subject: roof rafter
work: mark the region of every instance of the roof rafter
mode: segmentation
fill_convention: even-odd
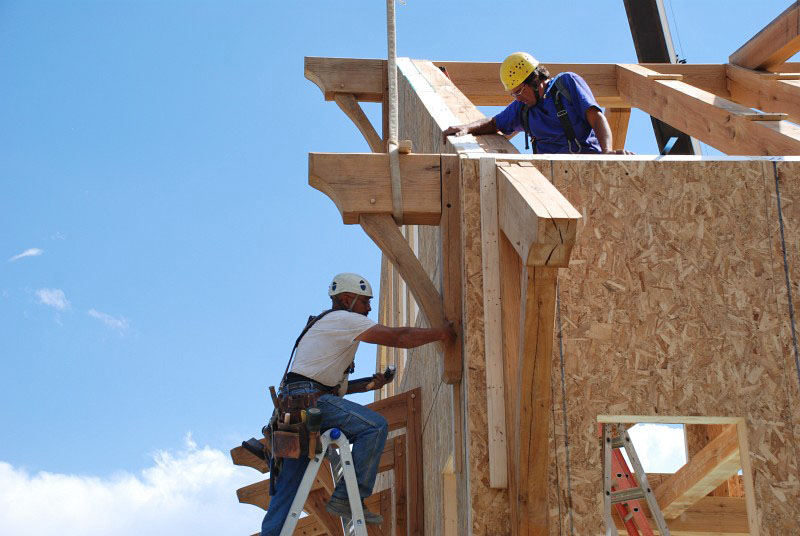
[[[753,69],[768,69],[773,68],[785,62],[800,50],[800,1],[795,1],[791,5],[729,57],[730,63]]]

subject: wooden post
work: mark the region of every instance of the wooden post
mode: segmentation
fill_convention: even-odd
[[[525,266],[523,270],[524,285],[522,291],[523,317],[521,321],[517,406],[515,418],[519,435],[518,447],[519,453],[516,463],[518,483],[518,517],[517,522],[519,534],[549,536],[548,507],[549,441],[551,426],[551,369],[557,276],[557,268]]]

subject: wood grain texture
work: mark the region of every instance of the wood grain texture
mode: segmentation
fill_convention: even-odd
[[[499,236],[497,184],[497,168],[494,158],[487,157],[479,159],[480,199],[484,316],[484,343],[487,395],[487,410],[490,486],[494,488],[506,488],[508,481],[508,470],[506,446],[505,398],[502,335],[502,315],[501,302]]]
[[[800,50],[800,2],[796,1],[729,57],[731,63],[754,69],[769,69],[784,63]]]
[[[656,499],[666,519],[675,519],[700,499],[707,495],[741,469],[737,425],[729,425],[719,435],[712,440],[673,475],[655,488]]]
[[[366,59],[332,58],[306,57],[304,61],[304,74],[306,78],[318,86],[322,92],[326,101],[333,101],[336,93],[342,93],[353,94],[358,101],[377,102],[382,102],[384,97],[385,72],[386,60]]]
[[[646,78],[652,71],[637,65],[617,65],[618,86],[621,94],[625,95],[632,105],[690,135],[724,152],[734,155],[800,155],[800,128],[786,121],[760,120],[761,113],[679,81],[663,80],[653,80]]]
[[[795,78],[796,74],[791,75],[793,79],[781,79],[776,75],[769,73],[747,69],[736,65],[728,64],[726,70],[731,100],[740,104],[768,112],[779,112],[787,114],[788,119],[796,123],[800,121],[800,80]]]
[[[337,206],[345,224],[357,224],[361,214],[392,214],[391,179],[389,173],[389,158],[387,154],[358,153],[347,154],[325,153],[309,153],[309,185],[326,194]],[[404,221],[409,224],[438,225],[441,215],[440,155],[409,154],[399,156],[402,180]]]
[[[616,108],[608,107],[604,110],[604,114],[608,122],[612,136],[612,150],[623,150],[625,146],[631,112],[629,108]]]
[[[445,345],[442,380],[450,385],[461,381],[463,369],[462,300],[462,264],[463,260],[461,234],[461,186],[459,157],[454,155],[442,155],[442,211],[441,230],[442,298],[445,317],[453,323],[457,336],[456,340]]]

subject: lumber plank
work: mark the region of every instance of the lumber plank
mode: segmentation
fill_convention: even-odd
[[[800,123],[800,81],[793,76],[800,78],[800,73],[786,74],[782,75],[763,71],[756,71],[731,64],[727,64],[726,69],[731,97],[734,102],[768,112],[779,112],[786,113],[791,121]]]
[[[253,468],[262,473],[267,473],[269,470],[265,461],[259,458],[241,446],[239,446],[230,450],[231,457],[234,465],[245,466]],[[266,447],[268,447],[267,439],[262,438],[258,440]]]
[[[629,108],[616,108],[608,107],[604,110],[604,114],[609,124],[612,135],[613,150],[624,150],[630,117],[631,112]]]
[[[506,428],[505,420],[502,339],[502,323],[501,304],[497,183],[497,169],[495,159],[490,157],[482,157],[479,162],[480,188],[484,323],[484,345],[486,368],[488,439],[490,487],[502,489],[507,487]]]
[[[800,154],[800,128],[786,121],[776,120],[776,116],[758,112],[679,81],[665,80],[651,80],[646,77],[649,70],[638,65],[621,65],[617,66],[619,91],[630,100],[632,105],[692,136],[728,154],[743,155],[783,155]]]
[[[737,472],[741,467],[737,426],[729,424],[724,431],[710,442],[671,477],[663,482],[655,491],[656,498],[666,519],[674,519],[683,513],[693,504],[709,493]]]
[[[441,228],[442,250],[442,297],[445,317],[452,322],[457,335],[456,340],[445,344],[442,378],[445,383],[452,384],[461,382],[463,369],[462,298],[462,270],[463,256],[461,236],[461,223],[460,158],[455,155],[442,155],[442,209]]]
[[[581,216],[554,186],[536,168],[512,165],[498,169],[498,191],[499,225],[514,246],[525,264],[529,266],[568,266],[570,255],[576,239],[577,223]]]
[[[336,93],[344,93],[353,94],[357,101],[376,102],[382,102],[384,93],[385,68],[386,60],[367,59],[306,57],[304,61],[304,74],[306,78],[316,84],[322,92],[326,101],[333,101]]]
[[[309,185],[326,194],[337,206],[345,224],[357,224],[361,214],[392,214],[391,180],[387,154],[355,153],[338,154],[334,153],[309,153]],[[441,218],[440,155],[409,154],[399,156],[403,196],[403,217],[406,224],[438,225]]]
[[[430,326],[442,326],[445,321],[444,310],[440,296],[420,262],[409,246],[392,218],[389,214],[362,214],[360,220],[361,225],[366,233],[388,257],[408,286],[426,318]]]
[[[364,137],[370,149],[375,153],[379,153],[384,152],[383,143],[372,124],[369,120],[353,94],[345,93],[335,93],[334,100],[339,107],[352,121]]]
[[[551,381],[557,276],[557,268],[536,266],[530,267],[526,266],[523,270],[524,283],[521,300],[523,306],[518,363],[518,395],[515,419],[519,431],[518,458],[515,464],[518,482],[518,534],[549,535],[548,495],[550,458],[549,443],[552,416],[551,409],[552,398]]]
[[[745,501],[741,498],[706,497],[701,499],[678,518],[667,520],[667,525],[672,536],[709,536],[740,535],[749,534]],[[653,531],[658,534],[658,529],[644,501],[640,502]],[[619,517],[616,513],[613,517],[616,527],[620,530],[625,530]]]
[[[406,427],[408,419],[407,410],[407,403],[406,399],[409,395],[409,391],[385,398],[369,404],[366,407],[381,414],[387,421],[390,431],[396,430],[400,428]]]
[[[423,463],[422,423],[420,394],[421,390],[419,387],[407,392],[407,409],[408,421],[406,429],[406,466],[408,501],[408,533],[412,536],[422,536],[424,529],[424,498]]]
[[[394,474],[395,516],[394,521],[396,534],[403,535],[407,534],[408,520],[408,477],[406,459],[406,436],[400,436],[395,439],[395,447],[393,453]]]
[[[723,432],[727,427],[726,425],[696,425],[686,424],[684,429],[687,451],[687,458],[690,460],[708,444],[713,439]],[[732,476],[708,494],[711,496],[724,497],[744,497],[744,491],[741,476],[737,474]],[[654,490],[659,486],[651,480],[649,480]]]
[[[785,62],[800,50],[800,1],[796,1],[760,31],[737,50],[729,58],[728,62],[752,69],[763,69],[772,68]]]
[[[517,497],[518,491],[516,458],[519,441],[519,429],[515,419],[515,410],[518,397],[518,389],[519,344],[521,329],[520,323],[523,318],[520,314],[521,306],[521,294],[522,260],[503,231],[500,231],[500,264],[501,272],[503,356],[505,381],[505,402],[507,433],[508,487],[510,497]],[[517,500],[511,500],[510,507],[512,526],[518,526],[519,513]]]

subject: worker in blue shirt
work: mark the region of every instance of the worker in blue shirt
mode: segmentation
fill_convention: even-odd
[[[448,127],[443,133],[444,141],[449,135],[460,136],[471,134],[495,134],[499,132],[508,135],[518,132],[525,132],[526,150],[531,139],[533,153],[586,153],[631,154],[623,150],[613,151],[612,146],[612,135],[607,121],[584,79],[575,73],[564,72],[551,79],[549,71],[528,53],[517,52],[507,57],[501,65],[500,78],[505,88],[515,100],[493,118],[484,118],[468,124]]]

